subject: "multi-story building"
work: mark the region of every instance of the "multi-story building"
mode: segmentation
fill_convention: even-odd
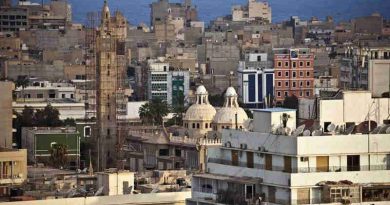
[[[335,130],[325,133],[319,130],[311,132],[303,127],[295,128],[295,110],[276,108],[254,111],[254,131],[225,130],[222,135],[222,146],[208,149],[207,173],[193,175],[192,183],[192,198],[187,200],[187,204],[259,204],[264,201],[273,204],[309,204],[332,203],[350,203],[354,204],[379,202],[386,203],[390,200],[388,193],[390,178],[390,152],[388,136],[385,131],[373,132],[368,134],[356,133],[352,130],[342,131]]]
[[[248,4],[245,6],[237,5],[232,7],[232,20],[235,21],[252,21],[258,19],[264,20],[268,22],[269,23],[271,23],[272,17],[272,13],[271,8],[268,3],[269,2],[262,2],[255,0],[248,0]]]
[[[299,98],[310,98],[314,96],[314,55],[306,48],[292,48],[290,49],[274,49],[275,90],[275,97],[278,102],[283,101],[285,97],[294,95]]]
[[[167,104],[175,106],[178,101],[182,97],[183,99],[188,96],[189,92],[189,70],[175,70],[171,68],[169,63],[164,61],[166,59],[161,58],[156,60],[150,60],[148,64],[149,68],[148,81],[148,94],[149,100],[155,98],[159,98],[167,102]]]
[[[26,8],[12,7],[4,7],[0,8],[1,13],[0,18],[0,31],[5,32],[12,32],[21,30],[26,29],[29,27],[28,14],[28,9]]]
[[[47,99],[75,99],[76,89],[74,85],[67,83],[52,83],[48,81],[33,81],[29,86],[16,88],[15,92],[16,94],[16,101],[31,102],[37,102],[41,101],[42,102],[47,101]]]
[[[11,82],[0,82],[0,112],[2,116],[0,120],[0,183],[0,196],[9,196],[11,189],[15,186],[19,186],[24,183],[27,178],[27,150],[23,149],[18,150],[13,148],[13,132],[12,121],[13,117],[12,108],[12,91],[14,88],[14,84]]]
[[[240,61],[239,66],[237,73],[238,81],[238,91],[239,97],[242,103],[244,103],[247,107],[256,108],[264,107],[267,103],[271,103],[266,99],[272,99],[274,95],[274,71],[267,58],[267,53],[250,53],[245,55],[245,61]]]
[[[383,97],[384,94],[389,93],[390,93],[390,51],[389,51],[386,58],[379,60],[374,59],[369,61],[368,70],[368,89],[373,93],[371,94],[375,97]]]

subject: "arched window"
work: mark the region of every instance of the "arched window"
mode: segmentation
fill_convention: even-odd
[[[208,126],[208,123],[205,123],[205,127],[207,130]]]
[[[193,123],[192,126],[193,130],[195,127],[195,123]]]
[[[197,129],[201,128],[200,127],[200,124],[198,122],[197,124]]]

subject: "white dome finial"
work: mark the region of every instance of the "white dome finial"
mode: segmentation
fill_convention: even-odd
[[[228,87],[230,88],[227,88],[225,95],[225,97],[236,97],[237,95],[237,94],[234,88],[232,87]]]
[[[201,85],[197,88],[196,93],[198,95],[207,95],[208,93],[206,89],[203,85]]]

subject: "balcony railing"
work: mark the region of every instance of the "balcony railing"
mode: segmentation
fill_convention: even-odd
[[[209,163],[213,163],[226,165],[242,167],[258,169],[263,169],[273,171],[278,171],[290,173],[307,173],[330,172],[336,172],[359,171],[373,171],[386,170],[390,170],[390,166],[388,165],[375,165],[367,166],[369,165],[359,166],[338,166],[316,167],[306,167],[294,168],[279,166],[267,166],[264,164],[253,163],[239,162],[234,163],[232,162],[234,161],[215,158],[209,158],[208,161]]]

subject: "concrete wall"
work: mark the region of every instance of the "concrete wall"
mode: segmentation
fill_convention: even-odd
[[[1,204],[5,205],[54,205],[52,204],[59,205],[116,205],[120,204],[127,205],[157,204],[176,205],[184,205],[187,198],[191,198],[191,192],[170,192],[168,193],[164,193],[142,194],[134,195],[112,196],[91,197],[83,198],[67,198],[61,199],[41,200],[33,201],[11,202],[7,202]]]
[[[369,62],[368,75],[369,89],[372,93],[373,98],[374,97],[381,97],[383,93],[390,92],[390,60],[370,60]]]

